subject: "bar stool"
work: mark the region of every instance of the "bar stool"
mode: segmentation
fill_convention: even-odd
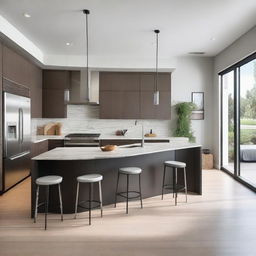
[[[77,212],[77,208],[80,207],[89,210],[89,225],[91,225],[91,209],[97,208],[100,207],[101,211],[101,218],[103,215],[102,198],[102,194],[101,181],[103,180],[103,176],[99,174],[89,174],[85,175],[79,176],[77,178],[77,189],[75,207],[75,217],[74,217],[76,220]],[[81,183],[88,183],[90,184],[89,189],[89,200],[78,202],[79,192],[79,184]],[[95,183],[96,181],[99,185],[99,201],[95,200],[92,199],[93,183]],[[84,203],[89,203],[89,207],[82,205]],[[92,208],[92,203],[97,203],[99,204],[93,207]]]
[[[63,212],[62,197],[60,183],[62,182],[63,178],[60,176],[52,175],[48,175],[50,176],[44,176],[36,179],[36,186],[37,184],[36,193],[36,199],[35,208],[34,219],[34,223],[36,223],[38,210],[38,207],[44,204],[45,206],[45,231],[47,228],[47,216],[48,212],[49,194],[49,186],[54,185],[58,185],[59,199],[60,203],[61,221],[63,221]],[[38,204],[39,196],[39,187],[41,186],[45,186],[46,188],[45,202]]]
[[[163,184],[162,187],[162,199],[163,201],[164,189],[168,189],[173,191],[173,198],[175,195],[175,205],[177,205],[177,195],[179,191],[185,191],[186,199],[186,203],[187,201],[187,188],[186,169],[186,163],[182,162],[174,161],[165,161],[164,164]],[[165,184],[165,181],[166,167],[168,167],[172,168],[173,172],[172,178],[173,176],[172,184]],[[178,175],[177,170],[181,170],[183,169],[184,180],[184,184],[182,185],[177,183],[177,177],[178,179],[177,173]]]
[[[119,169],[118,174],[116,190],[115,197],[115,208],[116,206],[117,200],[117,196],[120,196],[126,198],[126,214],[128,214],[128,203],[129,199],[134,199],[140,197],[141,207],[142,209],[143,207],[142,199],[141,186],[141,175],[142,169],[137,167],[125,167]],[[129,191],[129,175],[139,175],[139,191]],[[120,174],[126,175],[127,177],[127,185],[126,192],[118,192],[118,188],[119,182]],[[134,193],[137,195],[133,196],[129,196],[129,193]]]

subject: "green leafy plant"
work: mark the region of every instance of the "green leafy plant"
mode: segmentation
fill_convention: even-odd
[[[178,117],[177,122],[177,127],[175,132],[175,136],[180,137],[188,137],[190,141],[194,142],[195,140],[195,138],[191,129],[191,117],[192,111],[196,109],[196,105],[190,102],[182,102],[175,105],[175,109]]]

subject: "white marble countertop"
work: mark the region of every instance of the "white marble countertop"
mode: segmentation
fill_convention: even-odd
[[[38,143],[46,140],[53,139],[53,140],[64,139],[65,135],[35,135],[37,136],[32,136],[31,138],[31,142],[34,143]]]
[[[64,139],[65,135],[38,135],[36,136],[32,136],[31,138],[31,142],[34,143],[38,143],[47,140],[51,139],[52,140]],[[101,135],[99,138],[99,140],[141,140],[141,137],[129,136],[125,136],[107,135]],[[177,141],[188,142],[188,138],[184,137],[144,137],[145,140],[162,140]]]
[[[113,151],[109,152],[105,152],[101,151],[100,147],[59,147],[44,153],[32,158],[32,160],[93,160],[98,159],[119,158],[142,155],[167,151],[198,147],[201,147],[201,145],[193,143],[185,142],[178,142],[173,143],[149,143],[145,144],[143,148],[142,147],[124,148],[123,146],[117,147],[117,149]]]

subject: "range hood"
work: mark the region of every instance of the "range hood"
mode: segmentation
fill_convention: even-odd
[[[71,82],[69,92],[69,99],[68,104],[92,105],[95,106],[99,105],[99,71],[90,71],[88,72],[89,76],[88,83],[88,87],[87,84],[87,69],[83,69],[79,71],[71,71]]]
[[[85,70],[81,70],[80,73],[80,90],[81,96],[83,100],[82,101],[86,103],[84,104],[91,105],[99,105],[99,72],[97,71],[89,71],[88,74],[89,76],[87,84],[87,71]]]
[[[89,35],[88,20],[88,16],[91,12],[87,9],[85,9],[81,12],[83,12],[85,19],[85,28],[86,50],[86,67],[85,69],[81,69],[79,75],[77,72],[71,73],[71,92],[69,104],[76,104],[95,105],[99,105],[99,72],[94,72],[89,69]]]

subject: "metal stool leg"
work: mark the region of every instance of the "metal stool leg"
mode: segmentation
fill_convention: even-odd
[[[174,168],[174,174],[173,172],[174,176],[174,180],[173,178],[174,182],[174,186],[175,200],[175,207],[177,204],[177,168]]]
[[[117,200],[118,186],[119,182],[119,178],[120,174],[118,170],[117,184],[116,187],[115,200],[115,208],[116,206]]]
[[[35,206],[34,219],[34,223],[36,223],[38,210],[38,206],[39,194],[39,185],[37,185],[36,192],[36,199]]]
[[[164,190],[165,180],[166,166],[165,164],[164,166],[164,172],[163,177],[162,190],[162,199],[163,201]]]
[[[128,214],[128,205],[129,197],[128,199],[129,195],[129,176],[127,173],[127,194],[126,207],[126,214]]]
[[[102,192],[101,181],[99,181],[99,196],[100,202],[101,214],[101,218],[103,216],[103,212],[102,199]]]
[[[92,183],[90,183],[89,188],[89,225],[91,225],[91,210],[92,196]]]
[[[186,200],[186,204],[187,202],[187,183],[186,172],[186,168],[184,168],[184,180],[185,190]]]
[[[175,175],[175,168],[172,168],[172,177],[173,183],[172,181],[173,193],[173,199],[175,196],[175,184],[176,180]]]
[[[48,209],[49,195],[49,185],[47,185],[46,187],[46,191],[45,206],[45,231],[47,228],[47,219]]]
[[[139,174],[139,184],[140,194],[141,208],[143,208],[142,198],[141,185],[141,174]]]
[[[77,182],[77,190],[76,195],[75,210],[75,214],[74,218],[76,219],[77,215],[78,201],[79,193],[79,182]]]
[[[61,190],[61,186],[62,185],[58,184],[59,197],[60,205],[61,217],[61,221],[63,221],[63,208],[62,197]]]

